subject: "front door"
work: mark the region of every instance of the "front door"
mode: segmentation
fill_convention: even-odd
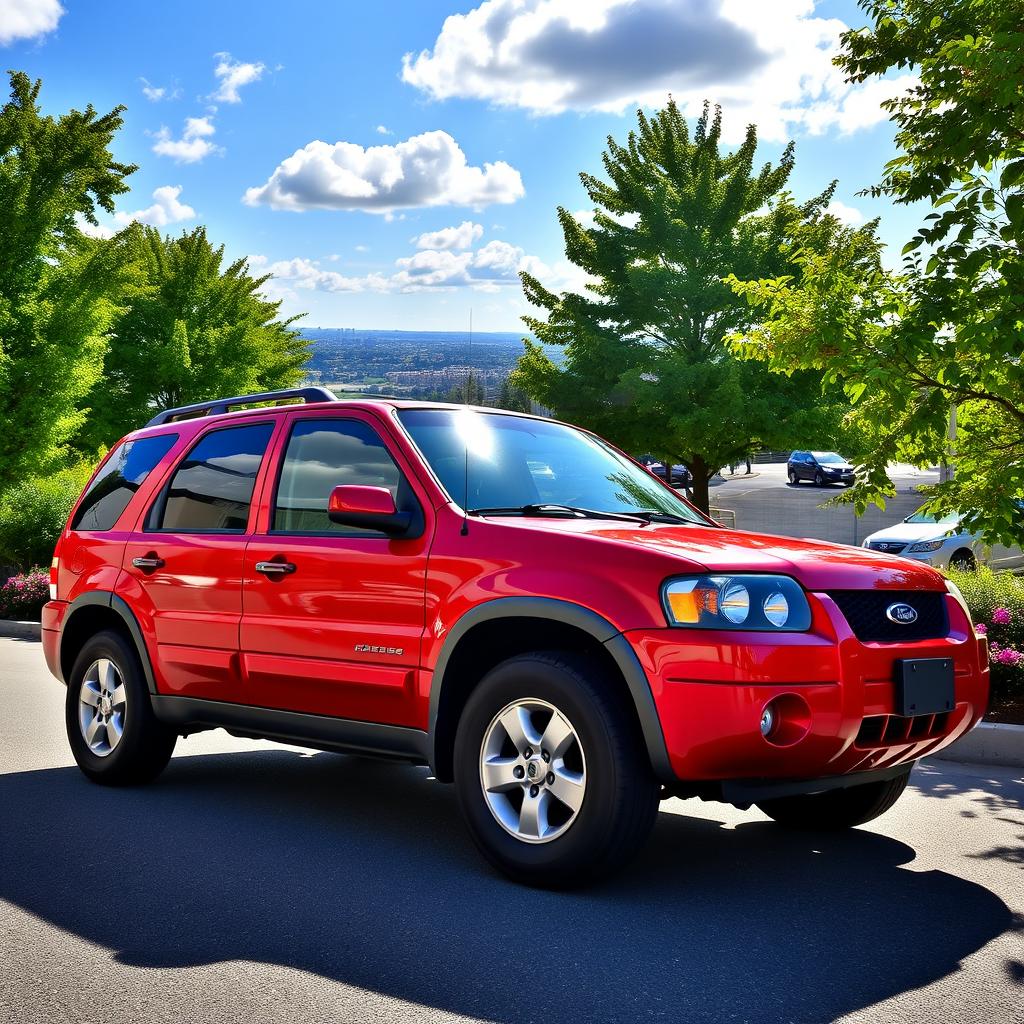
[[[230,701],[237,689],[242,567],[254,490],[274,427],[270,422],[215,428],[204,433],[175,467],[167,484],[160,489],[150,509],[127,540],[123,564],[126,576],[118,586],[146,622],[158,645],[153,661],[162,691],[178,695]]]
[[[416,679],[424,620],[425,571],[433,517],[399,450],[387,441],[374,418],[353,412],[332,415],[293,413],[273,474],[259,528],[247,547],[244,560],[241,640],[244,703],[262,707],[312,713],[371,722],[422,727],[425,719],[423,701],[417,696]],[[419,538],[394,540],[379,532],[333,524],[327,516],[328,495],[340,483],[388,487],[400,508],[416,500],[426,514],[426,528]]]

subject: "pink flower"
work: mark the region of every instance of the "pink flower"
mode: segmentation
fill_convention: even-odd
[[[988,631],[988,626],[984,623],[979,623],[975,625],[975,632],[982,635],[986,635]]]
[[[992,656],[993,660],[998,664],[1008,666],[1019,666],[1024,659],[1024,654],[1012,648],[1006,647],[998,650]]]
[[[1002,607],[994,609],[992,616],[993,623],[1001,625],[1008,624],[1011,620],[1011,614],[1008,608]]]

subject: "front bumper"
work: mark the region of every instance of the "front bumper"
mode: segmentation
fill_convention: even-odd
[[[681,781],[702,781],[736,779],[808,779],[897,767],[943,748],[970,730],[982,716],[988,703],[989,676],[985,641],[976,636],[959,602],[946,596],[950,632],[945,638],[904,643],[861,642],[828,594],[809,594],[814,619],[809,632],[784,634],[685,631],[671,628],[630,631],[626,633],[648,677],[657,706],[672,769]],[[955,709],[942,715],[902,718],[896,714],[894,665],[898,658],[950,657],[954,663]],[[771,740],[761,735],[760,719],[766,705],[777,698],[800,719],[800,728]]]

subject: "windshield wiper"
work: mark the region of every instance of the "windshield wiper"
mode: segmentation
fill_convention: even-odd
[[[542,516],[549,515],[572,515],[579,518],[612,520],[639,523],[647,526],[651,520],[645,516],[657,513],[652,510],[639,510],[635,513],[615,512],[608,512],[555,503],[537,503],[518,506],[473,508],[467,514],[492,516],[505,515]]]

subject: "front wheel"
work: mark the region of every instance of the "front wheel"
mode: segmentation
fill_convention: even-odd
[[[826,481],[822,473],[820,471],[815,473],[814,479],[814,483],[818,488],[825,486]]]
[[[841,830],[863,824],[876,818],[891,808],[902,794],[907,786],[910,775],[908,771],[895,778],[816,794],[788,797],[758,802],[757,806],[767,815],[783,826],[811,831]]]
[[[170,759],[176,742],[176,733],[154,717],[138,656],[131,644],[116,631],[102,631],[87,642],[76,660],[69,679],[66,701],[66,729],[73,755],[82,772],[94,782],[109,785],[130,785],[148,782],[158,776]]]
[[[544,652],[510,658],[488,673],[470,697],[459,723],[455,746],[454,775],[459,804],[471,835],[486,859],[514,880],[541,887],[564,888],[584,885],[610,873],[634,855],[649,834],[658,810],[659,790],[648,763],[631,707],[615,692],[613,680],[594,661],[564,653]]]
[[[800,480],[798,475],[795,470],[789,470],[788,477],[790,485],[795,486],[799,484]]]

